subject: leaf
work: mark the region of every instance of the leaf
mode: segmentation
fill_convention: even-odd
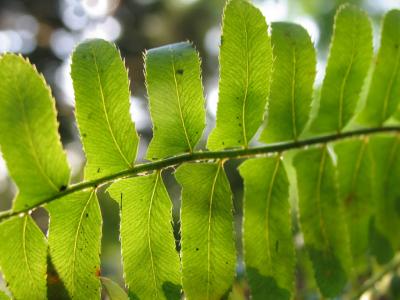
[[[266,22],[261,12],[246,0],[230,0],[225,8],[223,20],[220,53],[220,59],[219,100],[215,127],[209,137],[207,147],[211,150],[242,146],[246,148],[260,126],[262,122],[269,91],[272,66],[272,51]]]
[[[314,47],[310,38],[306,30],[299,25],[290,23],[277,22],[272,24],[272,32],[271,39],[273,47],[274,63],[269,101],[267,125],[261,134],[260,140],[267,143],[274,142],[279,142],[289,140],[297,140],[303,131],[309,118],[313,91],[313,85],[316,73],[316,56]]]
[[[332,132],[340,132],[349,122],[353,118],[360,96],[361,89],[368,71],[373,52],[372,43],[372,32],[370,20],[366,13],[353,5],[345,4],[340,7],[337,12],[335,18],[334,32],[332,38],[329,57],[326,70],[326,74],[322,85],[319,111],[311,126],[311,130],[317,133]]]
[[[351,265],[351,255],[349,247],[348,234],[345,222],[343,207],[339,201],[337,187],[335,169],[331,158],[326,147],[321,148],[315,148],[298,152],[294,158],[294,165],[296,170],[298,190],[300,223],[304,237],[305,244],[311,259],[313,266],[317,283],[324,297],[333,297],[337,295],[341,292],[347,281],[349,272]]]
[[[46,265],[47,245],[45,237],[32,218],[28,214],[21,217],[15,217],[0,223],[0,239],[3,243],[0,243],[0,268],[6,282],[15,299],[26,299],[39,300],[46,299]]]
[[[108,190],[112,198],[120,202],[121,212],[121,235],[124,275],[131,297],[141,299],[179,299],[181,290],[180,281],[180,263],[178,254],[175,248],[171,213],[172,205],[159,171],[150,175],[131,178],[113,183]]]
[[[11,298],[4,292],[0,290],[0,300],[10,300]]]
[[[118,51],[113,44],[99,39],[84,41],[77,47],[72,56],[71,75],[75,92],[76,110],[76,115],[78,126],[87,160],[85,171],[85,178],[89,180],[121,171],[133,166],[136,156],[138,145],[138,137],[129,112],[129,102],[130,96],[128,74]]]
[[[1,150],[11,176],[17,185],[19,192],[14,202],[14,210],[19,211],[33,206],[65,189],[69,181],[69,169],[57,130],[58,126],[56,118],[55,104],[50,91],[43,78],[30,63],[21,57],[13,54],[6,54],[0,58],[0,138]]]
[[[291,299],[293,295],[295,258],[291,224],[290,206],[288,201],[289,193],[289,183],[280,155],[274,157],[250,159],[245,161],[239,168],[240,173],[244,180],[244,217],[243,230],[245,265],[251,289],[252,299]]]
[[[145,59],[147,92],[148,90],[151,117],[153,121],[153,138],[150,143],[146,157],[151,160],[154,160],[186,152],[192,152],[199,140],[205,127],[205,113],[204,104],[205,102],[203,94],[199,57],[192,45],[188,42],[183,42],[149,50],[146,52]]]
[[[106,291],[109,298],[109,300],[129,300],[128,296],[127,295],[123,289],[116,283],[110,279],[105,277],[100,277],[102,283]]]
[[[76,299],[100,299],[100,283],[99,279],[100,271],[100,259],[101,229],[102,221],[100,209],[96,195],[95,190],[87,190],[74,193],[47,205],[47,209],[50,215],[50,221],[48,238],[51,258],[53,264],[60,278],[63,282],[71,298]]]
[[[383,21],[380,48],[375,63],[371,82],[365,106],[359,118],[360,122],[367,125],[375,126],[382,125],[388,118],[394,114],[398,106],[400,95],[400,33],[400,10],[390,10],[385,16]],[[399,113],[396,113],[396,118],[399,118]]]
[[[378,239],[382,243],[386,243],[392,250],[397,250],[400,245],[399,237],[400,233],[400,188],[399,184],[400,174],[400,136],[380,135],[371,138],[370,143],[374,165],[374,178],[379,178],[379,180],[375,180],[374,184],[375,192],[375,206],[376,208],[374,222],[374,235],[378,235]],[[376,254],[379,263],[384,263],[388,262],[394,252],[387,253],[379,251]]]
[[[369,245],[369,238],[368,234],[374,205],[373,192],[373,173],[371,152],[368,145],[368,138],[362,140],[358,139],[347,140],[336,143],[334,147],[337,157],[338,181],[339,199],[344,205],[344,210],[346,222],[348,226],[352,256],[356,274],[363,272],[367,268]]]
[[[188,163],[180,165],[175,174],[177,181],[182,187],[181,226],[181,250],[183,281],[183,288],[187,299],[220,299],[228,290],[232,284],[235,273],[236,256],[233,229],[232,203],[230,186],[223,168],[222,163],[201,163],[193,164]]]

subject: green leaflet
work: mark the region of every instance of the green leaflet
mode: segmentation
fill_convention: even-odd
[[[46,207],[50,215],[50,221],[48,239],[52,262],[60,278],[63,282],[71,298],[76,299],[99,299],[100,295],[100,283],[99,279],[100,271],[100,257],[101,231],[102,221],[100,209],[94,189],[71,194],[57,201],[50,203]]]
[[[400,187],[399,183],[400,177],[400,136],[380,135],[371,138],[370,145],[373,157],[373,162],[374,172],[373,177],[381,180],[374,180],[375,198],[375,216],[373,226],[373,237],[378,238],[378,242],[386,244],[392,250],[379,248],[374,253],[377,257],[378,263],[386,263],[393,257],[393,250],[397,250],[400,245]]]
[[[311,128],[313,132],[321,133],[326,132],[340,132],[349,122],[353,117],[360,97],[360,93],[363,83],[368,71],[373,52],[372,43],[372,33],[371,24],[369,18],[363,11],[352,5],[345,4],[339,8],[335,17],[334,33],[332,38],[326,72],[321,91],[320,106],[316,118],[313,122]]]
[[[222,163],[187,163],[180,165],[175,174],[177,180],[182,187],[181,228],[181,250],[183,281],[183,288],[187,299],[191,300],[196,299],[219,300],[228,290],[232,284],[235,273],[236,258],[233,228],[231,191]]]
[[[150,175],[131,178],[115,182],[108,190],[112,198],[120,203],[121,211],[121,235],[124,275],[131,297],[141,299],[179,299],[181,291],[179,256],[175,249],[173,230],[171,225],[172,219],[171,211],[172,205],[159,171]]]
[[[106,291],[109,298],[109,300],[129,300],[128,296],[127,295],[123,289],[116,283],[110,279],[105,277],[100,277],[102,284]]]
[[[38,203],[66,188],[69,181],[69,169],[64,151],[60,142],[56,117],[55,105],[49,89],[43,78],[30,63],[21,57],[11,54],[6,54],[0,58],[0,140],[1,150],[11,176],[18,186],[19,192],[14,202],[14,210],[18,211],[33,206]]]
[[[271,41],[273,46],[274,62],[268,108],[268,117],[267,124],[260,136],[260,140],[267,143],[272,142],[279,142],[289,140],[297,140],[301,134],[309,118],[310,113],[313,89],[313,85],[316,73],[316,56],[314,47],[306,30],[299,25],[281,22],[272,23],[272,30]]]
[[[282,160],[278,155],[274,157],[250,159],[245,161],[239,168],[240,173],[244,180],[244,221],[243,225],[244,247],[246,270],[251,289],[252,299],[273,299],[288,300],[293,297],[295,257],[291,225],[290,207],[288,202],[289,192],[289,184]]]
[[[349,233],[353,264],[357,275],[367,267],[369,246],[369,228],[374,205],[373,198],[373,177],[372,158],[368,144],[368,139],[360,140],[348,140],[336,143],[334,147],[337,157],[338,181],[339,199],[344,205],[344,211]]]
[[[216,126],[209,136],[207,147],[212,150],[241,146],[247,148],[249,144],[262,122],[269,90],[272,67],[272,51],[268,34],[266,21],[261,12],[246,0],[230,0],[225,8],[222,29],[220,56],[219,100],[216,121]]]
[[[151,160],[156,160],[161,158],[183,153],[193,151],[201,136],[205,127],[205,113],[204,104],[205,102],[203,94],[199,56],[191,44],[186,42],[170,45],[150,50],[146,52],[145,59],[147,92],[148,90],[151,117],[154,124],[153,129],[154,136],[150,143],[146,157]]]
[[[4,292],[0,290],[0,300],[10,300],[11,298]]]
[[[138,137],[129,112],[129,102],[130,96],[128,75],[126,69],[117,49],[110,43],[103,40],[96,39],[81,43],[74,52],[72,58],[71,73],[75,94],[77,121],[87,159],[87,164],[85,170],[85,178],[89,180],[121,171],[133,166],[138,146]]]
[[[351,256],[342,203],[339,202],[337,189],[335,169],[331,158],[326,147],[306,150],[297,153],[293,162],[297,175],[300,223],[304,238],[305,244],[313,264],[316,280],[323,296],[328,297],[332,297],[338,295],[342,290],[347,281],[349,272],[351,265]]]
[[[27,299],[38,300],[46,299],[47,288],[46,287],[46,267],[47,245],[45,237],[32,218],[28,214],[21,217],[15,217],[5,221],[0,224],[0,258],[0,269],[9,285],[9,288],[12,293],[14,298],[23,300]]]
[[[374,66],[375,67],[365,106],[359,118],[361,123],[376,126],[381,125],[391,116],[395,113],[399,102],[400,94],[400,32],[400,10],[390,10],[385,16],[383,21],[380,48]],[[396,118],[400,119],[400,114],[398,111]]]

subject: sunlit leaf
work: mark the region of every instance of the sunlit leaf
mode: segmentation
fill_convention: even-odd
[[[205,111],[204,107],[205,101],[203,95],[199,57],[197,53],[191,44],[187,42],[175,44],[153,49],[147,51],[145,57],[147,90],[149,95],[150,111],[153,123],[153,138],[150,143],[147,153],[147,158],[153,160],[186,152],[193,152],[193,151],[201,136],[205,127]]]
[[[271,39],[273,48],[274,60],[270,96],[269,95],[267,124],[260,136],[260,140],[264,142],[276,142],[288,140],[297,140],[304,129],[309,118],[311,106],[314,79],[316,72],[316,56],[314,47],[310,38],[306,30],[297,24],[278,22],[272,24],[272,34]]]
[[[99,204],[94,190],[88,190],[71,194],[61,199],[50,204],[46,207],[50,214],[50,221],[48,238],[51,258],[53,264],[60,278],[63,282],[71,298],[76,299],[98,299],[100,296],[100,283],[99,279],[100,271],[100,248],[102,219]]]
[[[46,269],[47,243],[44,235],[29,215],[25,215],[22,217],[16,217],[0,223],[0,268],[14,298],[23,300],[27,299],[38,300],[46,299],[47,288],[46,287]]]
[[[278,155],[274,157],[251,159],[244,162],[239,169],[240,173],[244,180],[244,217],[243,226],[245,265],[251,289],[252,299],[291,299],[294,285],[294,267],[295,263],[290,210],[288,199],[289,183],[282,161]]]
[[[176,172],[176,179],[182,187],[181,230],[181,249],[183,280],[183,287],[186,298],[190,300],[195,299],[220,299],[229,289],[232,284],[235,272],[236,256],[233,229],[231,190],[225,173],[221,163],[205,163],[191,164],[180,165]]]
[[[114,183],[108,190],[113,199],[120,203],[121,211],[121,231],[122,253],[125,280],[131,297],[142,299],[179,299],[181,290],[180,275],[180,263],[178,254],[175,249],[174,237],[171,223],[172,219],[171,211],[172,205],[165,187],[160,172],[151,175],[135,177]]]
[[[11,176],[18,186],[19,192],[14,202],[14,209],[18,211],[32,206],[56,194],[67,187],[69,180],[69,169],[64,151],[61,146],[56,117],[55,104],[50,91],[43,78],[29,62],[19,56],[11,54],[7,54],[0,58],[0,142],[1,150]]]
[[[75,93],[76,117],[87,161],[85,172],[85,179],[91,179],[111,174],[132,167],[135,161],[138,144],[138,137],[129,112],[129,102],[130,96],[128,74],[120,55],[115,46],[103,40],[95,39],[81,43],[75,50],[72,56],[71,75]]]
[[[219,99],[216,120],[216,126],[209,136],[207,147],[212,150],[241,146],[248,147],[250,141],[255,134],[262,122],[269,91],[272,66],[272,51],[266,22],[261,12],[246,0],[232,0],[227,3],[224,12],[220,51],[220,58]]]

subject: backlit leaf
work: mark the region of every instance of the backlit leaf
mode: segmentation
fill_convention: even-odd
[[[368,261],[367,258],[369,247],[369,228],[374,205],[373,198],[373,177],[372,158],[368,144],[368,139],[362,140],[348,140],[336,143],[334,148],[337,155],[338,181],[339,199],[344,205],[344,211],[349,233],[353,261],[356,272],[364,271]]]
[[[202,163],[194,164],[188,163],[180,166],[176,172],[176,179],[182,187],[181,230],[181,249],[183,280],[183,287],[186,298],[190,300],[197,299],[220,299],[229,289],[232,284],[235,272],[236,256],[233,229],[231,190],[225,173],[221,163]]]
[[[108,190],[112,198],[120,203],[121,211],[121,235],[124,275],[131,297],[142,299],[179,299],[181,291],[180,274],[180,263],[178,254],[175,249],[171,211],[172,205],[165,187],[160,173],[156,172],[151,175],[136,177],[119,181],[113,184]]]
[[[138,137],[129,112],[129,102],[130,96],[128,74],[120,55],[115,46],[103,40],[95,39],[83,42],[75,50],[72,57],[71,73],[75,94],[76,115],[78,126],[87,160],[85,171],[85,179],[91,179],[111,174],[132,167],[135,161],[138,144]]]
[[[282,161],[279,156],[265,158],[249,159],[240,166],[239,171],[244,180],[244,222],[243,226],[245,263],[251,289],[252,299],[291,299],[294,285],[294,269],[295,263],[290,210],[288,199],[289,193],[289,182]]]
[[[400,95],[400,10],[390,10],[385,16],[383,21],[381,37],[381,45],[375,63],[372,79],[367,98],[366,104],[359,118],[362,123],[375,126],[381,125],[391,116],[395,113],[398,106]],[[399,119],[400,113],[395,115]]]
[[[148,50],[145,56],[147,90],[149,95],[150,111],[153,123],[153,138],[150,143],[147,153],[147,158],[153,160],[186,152],[192,152],[200,138],[205,127],[205,101],[203,95],[199,57],[197,53],[191,44],[187,42],[185,42]]]
[[[101,281],[106,291],[108,296],[109,296],[109,300],[129,300],[128,296],[127,295],[123,289],[115,282],[110,279],[105,277],[101,277]]]
[[[291,23],[277,22],[272,24],[272,34],[271,39],[273,47],[274,60],[270,96],[269,95],[267,125],[261,134],[260,140],[267,143],[289,140],[297,140],[301,134],[309,118],[310,113],[313,89],[313,85],[316,72],[316,56],[314,47],[310,38],[306,30],[302,27]]]
[[[18,186],[19,192],[14,202],[14,210],[20,210],[28,208],[56,194],[67,187],[69,180],[69,169],[64,151],[63,151],[58,132],[58,124],[56,118],[55,104],[50,91],[43,78],[29,62],[19,56],[11,54],[7,54],[0,58],[0,142],[1,150],[11,176]]]
[[[242,146],[247,147],[258,129],[262,122],[269,92],[272,63],[272,51],[266,22],[261,12],[246,0],[230,0],[226,6],[224,12],[219,60],[220,64],[219,97],[216,120],[216,126],[209,136],[207,147],[211,150]]]
[[[312,131],[319,133],[328,132],[340,132],[349,122],[353,118],[360,96],[361,89],[368,71],[373,52],[372,43],[372,30],[370,20],[366,13],[353,5],[345,4],[338,9],[335,18],[334,30],[330,47],[330,52],[326,70],[326,74],[323,82],[318,113],[311,126]]]
[[[347,281],[351,265],[351,256],[347,231],[342,203],[338,200],[338,195],[336,179],[336,172],[330,155],[325,146],[321,148],[315,148],[298,152],[294,158],[294,165],[296,169],[298,190],[300,223],[304,238],[305,244],[312,262],[317,283],[323,296],[328,297],[332,297],[340,294]]]
[[[46,299],[47,288],[46,287],[46,269],[47,243],[44,235],[29,215],[25,215],[22,217],[15,217],[5,221],[0,224],[0,261],[0,268],[14,298],[23,300],[27,299],[38,300]]]
[[[51,203],[46,207],[50,214],[50,221],[48,238],[51,258],[53,264],[60,278],[63,282],[69,294],[72,299],[99,299],[100,295],[100,283],[99,279],[100,273],[100,248],[102,219],[99,204],[94,190],[88,190],[71,194],[57,201]]]

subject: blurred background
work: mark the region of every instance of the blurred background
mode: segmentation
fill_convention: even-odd
[[[0,0],[0,54],[4,52],[14,52],[21,53],[29,59],[45,77],[52,90],[57,103],[60,131],[73,173],[73,181],[82,180],[82,169],[85,161],[76,127],[74,116],[74,96],[70,75],[70,55],[76,44],[85,39],[97,37],[115,42],[119,48],[129,70],[131,82],[131,114],[141,137],[139,160],[143,160],[144,152],[152,135],[143,74],[143,50],[184,40],[194,41],[202,59],[202,72],[207,104],[208,131],[213,128],[218,94],[218,58],[221,16],[225,0]],[[372,19],[374,27],[374,45],[376,51],[379,40],[380,21],[384,13],[391,8],[400,8],[400,0],[254,0],[255,5],[263,12],[268,22],[286,20],[303,25],[308,31],[318,51],[318,68],[316,86],[322,82],[335,9],[343,2],[355,3],[367,11]],[[104,218],[103,229],[102,264],[102,274],[122,283],[122,273],[118,235],[119,221],[117,204],[102,193],[100,199]],[[239,162],[231,162],[226,165],[234,193],[235,223],[237,228],[239,261],[238,266],[238,283],[233,292],[234,299],[241,299],[245,285],[241,280],[243,269],[240,256],[241,252],[240,232],[242,205],[242,183],[235,170]],[[0,210],[8,209],[17,190],[8,176],[6,167],[0,155]],[[315,293],[309,291],[313,284],[301,282],[302,272],[307,272],[307,261],[304,267],[298,266],[299,279],[299,299],[314,299],[318,297]],[[172,176],[166,172],[165,179],[174,203],[174,216],[178,216],[180,190]],[[33,213],[44,232],[47,227],[47,216],[44,210],[39,210]],[[4,287],[0,275],[0,290]],[[179,238],[178,224],[175,237]]]

